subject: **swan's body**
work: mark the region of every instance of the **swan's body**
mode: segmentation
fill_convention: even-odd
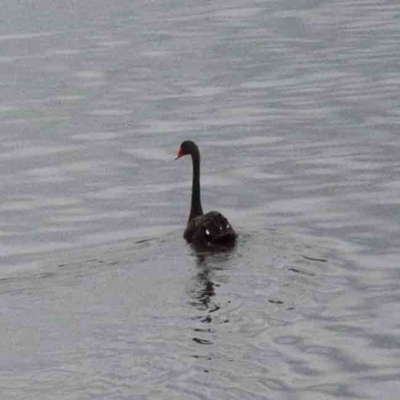
[[[232,244],[235,242],[237,235],[227,219],[220,213],[216,211],[212,211],[204,214],[202,208],[200,194],[200,153],[196,144],[191,141],[184,141],[181,145],[176,158],[189,154],[192,158],[193,170],[192,195],[191,200],[191,208],[187,226],[184,232],[184,238],[190,243],[212,245],[225,244]]]
[[[192,243],[219,244],[234,242],[236,238],[236,234],[226,218],[220,212],[212,211],[194,218],[188,221],[188,224],[184,232],[184,237],[188,242]]]

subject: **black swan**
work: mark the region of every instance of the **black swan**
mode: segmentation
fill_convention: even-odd
[[[175,158],[175,160],[185,155],[191,155],[193,167],[192,196],[191,194],[191,208],[187,226],[184,232],[184,237],[189,243],[211,245],[229,245],[234,244],[237,237],[236,233],[226,218],[220,213],[216,211],[212,211],[204,214],[202,208],[200,194],[200,153],[196,144],[191,141],[183,141]]]

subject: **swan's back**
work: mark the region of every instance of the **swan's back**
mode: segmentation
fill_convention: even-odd
[[[236,233],[226,218],[220,213],[216,211],[211,211],[206,214],[195,217],[189,221],[184,233],[184,237],[188,242],[192,243],[209,245],[216,244],[231,244],[235,242],[237,235]]]

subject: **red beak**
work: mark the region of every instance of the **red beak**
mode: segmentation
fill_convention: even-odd
[[[180,148],[175,158],[176,161],[178,159],[184,155],[182,149]]]

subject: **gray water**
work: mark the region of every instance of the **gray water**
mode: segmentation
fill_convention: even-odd
[[[0,131],[0,305],[0,399],[395,399],[400,391],[400,253],[399,249],[400,145],[400,7],[396,1],[238,1],[210,3],[168,2],[65,2],[57,1],[17,2],[8,0],[1,6],[0,49]],[[236,248],[220,253],[197,252],[181,238],[189,210],[191,168],[189,159],[172,160],[183,139],[196,140],[202,152],[202,192],[204,208],[223,211],[240,235]]]

